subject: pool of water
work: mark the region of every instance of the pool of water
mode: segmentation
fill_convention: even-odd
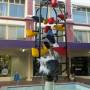
[[[54,85],[54,89],[52,90],[90,90],[90,86],[88,85],[76,83],[65,83],[63,84],[56,84]],[[44,90],[44,85],[33,85],[31,86],[10,86],[5,89],[2,90]]]
[[[78,84],[64,84],[66,85],[62,84],[64,85],[57,85],[55,86],[55,90],[90,90],[90,87],[86,85],[82,84],[84,85]]]

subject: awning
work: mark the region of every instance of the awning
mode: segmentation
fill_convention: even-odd
[[[30,48],[34,46],[34,41],[26,40],[0,40],[0,48]]]
[[[67,45],[67,48],[70,49],[90,49],[90,43],[80,43],[68,42]],[[66,45],[64,42],[60,42],[59,44],[61,47],[65,47]]]
[[[35,42],[30,40],[0,40],[0,48],[31,48],[35,46]],[[90,43],[78,43],[68,42],[67,45],[68,49],[90,49]],[[65,47],[66,45],[66,43],[64,42],[59,42],[59,46],[61,47]]]

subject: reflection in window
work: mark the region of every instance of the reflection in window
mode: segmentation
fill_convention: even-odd
[[[14,0],[8,0],[11,2],[9,3],[14,3]]]
[[[5,25],[0,25],[0,39],[5,39],[5,35],[6,29]]]
[[[16,27],[17,29],[17,39],[23,39],[24,37],[24,27],[22,26],[18,26]]]
[[[82,36],[81,31],[75,31],[75,35],[74,33],[75,37],[75,42],[82,42]]]
[[[4,0],[4,2],[8,2],[8,0]]]
[[[21,0],[21,4],[25,4],[25,0]]]
[[[87,15],[88,20],[88,24],[90,24],[90,12],[88,12]]]
[[[88,38],[90,44],[90,30],[88,33],[89,40]]]
[[[0,3],[0,16],[7,16],[7,3]]]
[[[7,55],[0,55],[0,76],[9,76],[11,73],[11,57]]]
[[[15,3],[19,3],[20,0],[15,0]]]

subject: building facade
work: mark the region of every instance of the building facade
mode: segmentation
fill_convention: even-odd
[[[30,70],[32,66],[29,64],[33,62],[30,61],[30,49],[33,44],[29,39],[26,39],[26,34],[25,29],[33,28],[29,26],[31,22],[27,21],[29,22],[25,21],[26,16],[27,17],[30,17],[32,15],[33,1],[31,0],[0,0],[0,23],[1,21],[0,26],[0,45],[1,43],[0,51],[1,49],[0,58],[0,81],[8,81],[13,80],[13,75],[14,75],[16,71],[20,74],[21,78],[21,79],[25,79],[29,80],[33,77],[31,76],[32,74],[32,70]],[[7,67],[8,68],[8,72],[7,76],[3,76],[2,73],[2,69]]]
[[[31,48],[34,44],[34,41],[29,38],[26,37],[26,29],[34,29],[32,20],[30,20],[31,16],[35,15],[36,10],[39,8],[39,1],[41,0],[0,0],[0,81],[9,81],[13,80],[14,73],[17,71],[20,75],[22,80],[32,80],[33,75],[34,76],[33,72],[34,72],[33,62],[31,54]],[[76,75],[80,75],[79,73],[84,70],[86,72],[82,72],[81,76],[86,76],[86,74],[84,73],[87,73],[87,76],[90,76],[90,50],[89,52],[90,46],[90,31],[89,27],[90,19],[90,9],[89,4],[90,1],[88,1],[88,3],[84,2],[84,0],[78,2],[78,0],[62,0],[60,1],[64,1],[66,5],[66,10],[68,14],[68,19],[72,21],[74,25],[70,24],[70,26],[67,26],[69,30],[67,34],[69,34],[66,36],[70,36],[72,37],[68,37],[68,54],[70,63],[70,67],[77,66],[74,68],[74,72]],[[3,76],[2,73],[2,69],[5,67],[9,68],[8,69],[8,74],[7,76]],[[61,66],[62,70],[65,68],[65,57],[63,57],[62,60]],[[46,11],[46,7],[44,7],[42,11],[42,16],[45,17]],[[49,16],[54,16],[54,15],[51,8],[49,8]],[[64,42],[64,38],[59,38],[59,42]],[[83,66],[86,64],[87,64],[88,67]],[[61,74],[63,75],[67,74],[65,73]],[[84,67],[85,69],[85,70],[83,69]],[[62,45],[64,44],[59,44]],[[74,61],[76,60],[77,62]],[[62,33],[61,31],[60,33]],[[85,61],[86,59],[86,62]],[[82,63],[83,62],[85,63]]]

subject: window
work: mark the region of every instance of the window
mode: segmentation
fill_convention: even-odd
[[[11,2],[9,3],[14,3],[14,0],[8,0]]]
[[[16,27],[17,31],[17,39],[23,39],[24,37],[24,27],[22,26],[18,26]]]
[[[20,0],[15,0],[15,3],[19,3]]]
[[[90,32],[86,31],[82,31],[76,30],[74,32],[74,40],[75,42],[88,43],[88,33]]]
[[[15,40],[20,39],[24,39],[24,26],[12,26],[0,25],[0,39],[2,39],[3,40],[7,38],[8,39]]]
[[[9,0],[9,3],[8,0],[4,0],[4,2],[1,1],[0,4],[0,16],[7,16],[20,17],[24,17],[24,10],[25,12],[24,8],[25,10],[25,6],[24,3],[25,5],[25,0]]]
[[[74,22],[79,23],[85,23],[90,24],[90,8],[77,6],[73,6],[73,8],[72,13]]]
[[[4,2],[8,2],[8,0],[4,0]]]
[[[79,7],[75,8],[72,10],[72,12],[74,21],[78,23],[86,23],[86,9],[84,8],[79,8],[81,7],[77,8]]]
[[[88,12],[87,15],[88,20],[88,24],[90,24],[90,12]]]
[[[0,55],[0,76],[10,76],[11,72],[11,56],[5,55]]]
[[[8,26],[8,39],[23,39],[24,37],[24,27],[22,26]],[[11,35],[11,33],[12,33],[12,34]]]
[[[25,2],[25,0],[21,0],[21,4],[24,4]]]
[[[18,17],[24,17],[24,6],[22,5],[18,5],[10,4],[10,7],[9,16]]]
[[[35,4],[38,5],[40,4],[40,0],[35,0]]]

